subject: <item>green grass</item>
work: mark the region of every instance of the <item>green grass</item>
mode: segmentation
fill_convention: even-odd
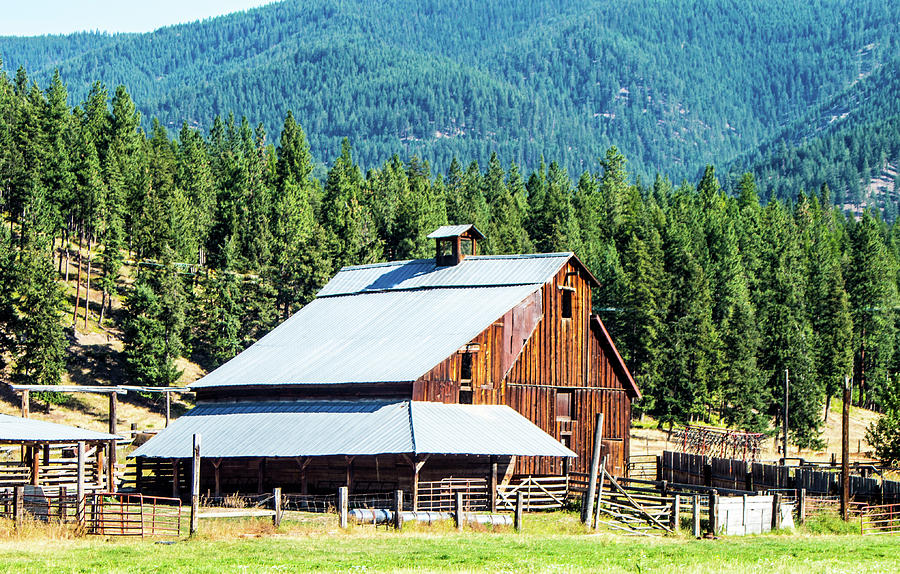
[[[192,539],[186,537],[166,545],[150,540],[106,539],[95,537],[73,538],[50,528],[43,534],[37,526],[24,534],[0,533],[0,572],[283,572],[308,571],[371,572],[398,571],[583,572],[688,572],[692,573],[795,572],[900,572],[900,537],[862,537],[858,535],[812,535],[808,527],[793,535],[780,534],[715,540],[692,540],[683,536],[660,539],[632,539],[607,533],[587,534],[571,512],[526,517],[526,532],[518,534],[506,528],[456,533],[450,525],[411,526],[399,534],[383,527],[354,526],[345,532],[338,531],[331,516],[286,523],[276,531],[263,520],[210,520],[201,522],[201,533]],[[822,527],[819,531],[833,530],[833,525]]]

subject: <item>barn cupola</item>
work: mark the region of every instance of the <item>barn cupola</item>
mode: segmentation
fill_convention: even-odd
[[[484,235],[472,224],[463,225],[443,226],[426,236],[430,239],[436,239],[436,254],[435,261],[437,266],[450,266],[457,265],[468,255],[477,255],[477,241],[485,239]]]

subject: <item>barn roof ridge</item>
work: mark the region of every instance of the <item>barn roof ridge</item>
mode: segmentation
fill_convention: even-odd
[[[505,260],[548,258],[557,258],[565,256],[570,257],[575,255],[572,251],[565,252],[536,253],[526,254],[505,254],[473,255],[467,256],[463,261],[482,260]],[[413,263],[429,263],[434,264],[434,258],[421,258],[417,259],[410,259],[387,261],[365,264],[344,266],[339,271],[344,271],[397,266]]]

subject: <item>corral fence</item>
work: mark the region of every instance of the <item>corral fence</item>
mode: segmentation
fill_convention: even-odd
[[[886,505],[876,505],[863,507],[860,517],[861,521],[861,534],[867,535],[900,534],[900,504],[888,504]]]
[[[449,478],[437,481],[419,482],[418,487],[417,511],[448,512],[452,512],[457,491],[462,494],[463,510],[467,512],[490,510],[491,504],[488,481],[484,479],[453,479]],[[404,497],[405,500],[412,497]]]
[[[542,511],[558,509],[565,507],[569,489],[569,476],[555,476],[539,477],[525,476],[504,485],[498,485],[497,492],[497,510],[515,510],[516,500],[519,491],[523,494],[524,511]]]
[[[629,478],[649,480],[655,480],[657,477],[657,455],[634,455],[629,458],[627,469],[627,475]]]
[[[131,493],[96,493],[89,497],[86,509],[87,515],[86,532],[90,534],[113,536],[169,536],[176,537],[180,535],[181,525],[182,505],[180,499],[148,496]]]
[[[85,533],[103,535],[130,536],[176,536],[180,534],[182,502],[175,498],[154,497],[131,493],[93,492],[85,493],[83,507],[79,509],[79,503],[75,488],[33,486],[27,485],[0,489],[0,516],[12,520],[17,524],[25,518],[42,522],[53,522],[83,525]]]

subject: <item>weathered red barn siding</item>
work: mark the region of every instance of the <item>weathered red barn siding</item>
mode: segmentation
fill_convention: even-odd
[[[509,336],[510,314],[508,313],[470,342],[479,347],[473,358],[472,373],[473,404],[507,404],[528,418],[550,435],[561,440],[565,432],[570,435],[570,446],[580,457],[569,463],[569,471],[588,472],[597,413],[604,412],[603,453],[610,455],[608,465],[613,474],[625,474],[628,454],[631,402],[626,379],[604,334],[591,317],[591,291],[589,279],[579,265],[571,261],[541,290],[542,318],[505,377],[499,356],[503,338]],[[413,400],[458,402],[461,353],[456,353],[413,384]],[[516,472],[522,474],[561,474],[565,463],[558,459],[524,457],[516,462]],[[557,420],[556,397],[559,390],[573,391],[573,420]],[[563,291],[560,287],[573,288],[571,319],[562,317]]]

